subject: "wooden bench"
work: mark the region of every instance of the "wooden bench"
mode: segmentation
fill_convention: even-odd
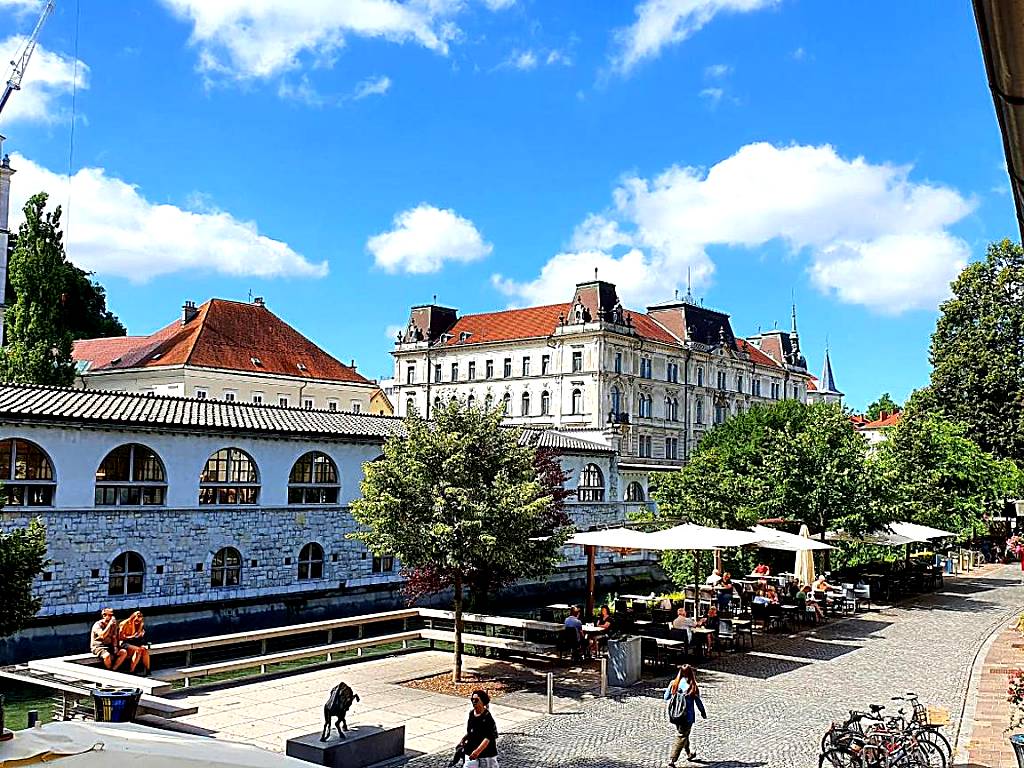
[[[463,632],[462,637],[463,646],[469,645],[493,648],[513,653],[519,655],[549,659],[553,658],[557,659],[557,653],[553,645],[546,645],[507,638]],[[435,642],[455,643],[455,631],[428,629],[424,629],[419,632],[423,640],[429,640],[433,649]]]
[[[333,653],[342,653],[347,651],[401,642],[405,648],[408,642],[421,639],[421,630],[412,630],[403,632],[340,642],[231,660],[190,666],[172,670],[176,676],[184,679],[185,687],[189,687],[191,678],[207,676],[249,668],[260,667],[260,674],[265,674],[267,666],[274,664],[300,660],[320,656],[327,656],[329,662]]]

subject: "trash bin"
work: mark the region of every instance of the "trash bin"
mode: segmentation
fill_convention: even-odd
[[[945,573],[948,575],[954,575],[954,563],[951,557],[944,558],[945,564]]]
[[[135,717],[138,703],[142,693],[141,689],[108,689],[95,689],[91,691],[94,705],[94,719],[98,722],[131,722]]]
[[[1019,734],[1010,737],[1010,741],[1015,753],[1018,766],[1018,768],[1024,768],[1024,734]]]
[[[609,685],[617,687],[625,687],[632,686],[640,680],[642,659],[641,640],[638,636],[616,640],[608,640],[608,652],[607,675]]]

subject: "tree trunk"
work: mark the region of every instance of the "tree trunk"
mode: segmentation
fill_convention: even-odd
[[[454,580],[454,633],[455,637],[453,663],[453,673],[452,678],[454,683],[461,683],[463,645],[462,641],[463,623],[463,594],[462,573],[456,573]]]

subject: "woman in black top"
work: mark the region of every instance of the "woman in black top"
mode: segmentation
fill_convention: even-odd
[[[496,744],[497,736],[497,730],[495,722],[488,708],[490,698],[486,691],[476,690],[470,696],[473,708],[469,715],[467,726],[467,734],[461,743],[467,759],[477,761],[478,768],[498,768]]]

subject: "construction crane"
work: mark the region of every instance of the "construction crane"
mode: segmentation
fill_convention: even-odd
[[[55,0],[46,0],[44,7],[32,33],[26,42],[18,58],[10,62],[13,68],[11,76],[7,82],[6,87],[0,100],[0,115],[14,90],[20,90],[25,71],[35,49],[42,28],[55,7]]]

